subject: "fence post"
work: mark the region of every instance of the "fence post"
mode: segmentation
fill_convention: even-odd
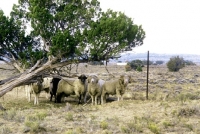
[[[147,82],[146,87],[147,85],[146,90],[146,98],[148,101],[148,85],[149,79],[148,81],[149,77],[149,52],[148,50],[147,57]]]

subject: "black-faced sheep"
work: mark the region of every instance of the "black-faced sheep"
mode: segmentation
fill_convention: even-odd
[[[118,99],[119,102],[121,96],[121,100],[123,100],[123,94],[125,93],[125,89],[124,76],[120,76],[120,78],[112,80],[106,81],[103,86],[102,88],[101,103],[102,105],[104,102],[103,103],[104,99],[104,98],[106,94],[111,95],[117,95]]]
[[[87,80],[88,82],[88,86],[87,91],[88,89],[88,94],[91,96],[92,100],[92,106],[95,102],[95,105],[97,105],[97,98],[101,96],[102,90],[102,85],[103,85],[105,81],[104,81],[100,79],[95,75],[89,75]]]
[[[65,97],[69,96],[77,98],[79,98],[79,105],[81,101],[81,97],[85,94],[86,90],[86,86],[85,85],[87,77],[83,74],[79,76],[78,79],[72,80],[65,80],[63,79],[59,81],[56,95],[57,102],[59,103],[61,102],[61,98],[65,96]]]
[[[51,102],[54,95],[55,98],[55,103],[56,101],[56,95],[59,81],[62,79],[59,78],[53,78],[50,84],[50,93],[51,97],[50,95],[50,100]]]

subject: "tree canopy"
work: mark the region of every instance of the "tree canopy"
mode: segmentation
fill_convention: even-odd
[[[127,50],[131,50],[133,47],[142,45],[145,37],[145,31],[143,30],[141,25],[134,24],[132,19],[127,16],[123,13],[110,10],[103,12],[100,7],[100,3],[96,0],[23,0],[19,0],[19,5],[13,5],[13,9],[9,17],[6,17],[2,11],[0,11],[0,59],[13,66],[18,71],[23,74],[14,79],[15,83],[9,81],[13,87],[23,83],[19,80],[22,75],[24,79],[29,80],[45,70],[51,69],[71,64],[75,62],[78,63],[92,61],[98,61],[107,60],[114,57],[115,55]],[[4,90],[11,90],[10,86],[1,89]],[[9,84],[5,82],[4,84]],[[0,91],[0,96],[2,95]]]

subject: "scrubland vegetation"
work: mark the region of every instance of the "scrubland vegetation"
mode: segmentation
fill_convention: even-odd
[[[196,134],[200,133],[200,72],[200,66],[187,66],[179,70],[179,72],[169,72],[167,66],[162,65],[156,66],[150,66],[149,83],[149,99],[146,101],[146,67],[144,67],[142,72],[132,70],[127,72],[124,66],[108,65],[107,68],[111,74],[117,77],[122,74],[130,74],[134,81],[128,85],[128,88],[124,96],[124,100],[117,102],[115,96],[110,96],[107,103],[104,105],[99,105],[95,106],[90,104],[91,102],[85,105],[77,105],[77,101],[71,98],[67,98],[66,103],[57,104],[46,99],[45,94],[41,93],[39,100],[40,104],[36,106],[33,103],[33,96],[31,102],[28,102],[24,90],[18,90],[14,89],[10,92],[0,98],[0,104],[7,110],[0,110],[0,133],[6,134],[7,133],[17,133],[19,134],[24,133],[73,134],[85,133],[90,134],[110,134],[114,133],[118,134],[127,133],[161,134],[165,133],[172,134],[181,134],[185,133],[190,134]],[[106,70],[104,66],[80,65],[78,69],[78,73],[95,73],[102,79],[107,80],[111,77]],[[9,72],[5,73],[10,76]]]

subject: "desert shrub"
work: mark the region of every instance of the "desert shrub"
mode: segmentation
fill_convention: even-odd
[[[130,133],[130,129],[126,126],[121,126],[121,132],[124,133]]]
[[[103,65],[105,64],[101,61],[92,61],[87,64],[94,65]]]
[[[65,117],[66,120],[69,121],[73,121],[74,119],[73,118],[73,114],[70,112],[68,112]]]
[[[10,127],[4,126],[0,128],[0,133],[3,134],[8,134],[12,133],[12,131]]]
[[[155,62],[156,65],[160,65],[164,63],[164,61],[160,60],[159,60]]]
[[[183,61],[185,62],[185,65],[196,65],[193,61],[187,60]]]
[[[3,114],[3,118],[7,120],[13,120],[17,114],[16,111],[16,109],[12,108],[11,109],[4,112]]]
[[[140,66],[138,66],[136,70],[136,71],[141,72],[142,72],[142,67]]]
[[[148,127],[152,132],[156,134],[160,134],[160,130],[158,126],[154,123],[149,123]]]
[[[178,116],[186,116],[199,115],[200,109],[198,106],[190,106],[192,107],[188,107],[179,109],[178,114]]]
[[[165,121],[162,123],[165,128],[168,128],[169,126],[173,126],[172,125],[169,121]]]
[[[104,130],[108,128],[108,122],[104,121],[103,120],[100,124],[100,128],[104,129]]]
[[[142,61],[140,60],[134,60],[132,61],[127,63],[127,65],[130,65],[131,69],[137,70],[137,68],[140,68],[144,67],[144,65]],[[139,70],[140,70],[141,69],[139,69]]]
[[[126,72],[127,71],[131,71],[132,69],[130,65],[128,63],[125,67]]]
[[[182,68],[185,66],[184,59],[178,56],[177,56],[170,58],[171,59],[167,62],[167,66],[169,70],[169,71],[176,72],[177,72]]]
[[[147,60],[142,60],[143,65],[147,65]],[[153,65],[153,61],[149,61],[149,65]]]

